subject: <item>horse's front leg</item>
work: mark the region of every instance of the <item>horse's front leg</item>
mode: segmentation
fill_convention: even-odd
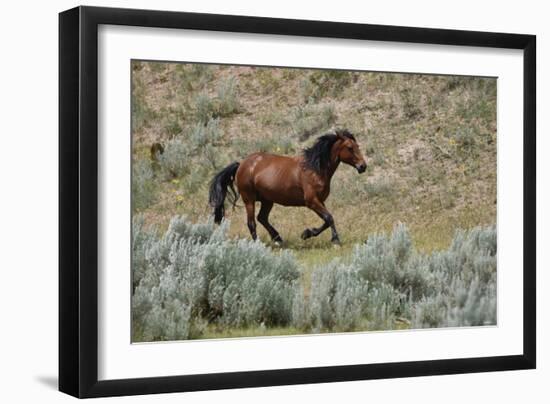
[[[315,237],[322,233],[325,230],[330,227],[332,232],[331,242],[335,244],[340,245],[341,244],[338,233],[336,229],[333,217],[330,213],[326,208],[323,203],[316,198],[312,198],[311,200],[306,200],[306,206],[312,210],[320,216],[324,221],[322,225],[318,228],[305,229],[301,236],[302,239],[305,240],[311,237]]]

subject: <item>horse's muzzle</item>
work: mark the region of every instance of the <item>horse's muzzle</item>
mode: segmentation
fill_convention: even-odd
[[[356,168],[358,172],[359,173],[363,173],[365,172],[367,167],[366,164],[360,164],[356,166]]]

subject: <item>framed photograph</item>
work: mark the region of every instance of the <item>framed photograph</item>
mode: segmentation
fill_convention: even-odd
[[[59,14],[60,255],[59,280],[59,390],[79,398],[478,372],[536,368],[535,289],[535,99],[536,39],[526,35],[158,11],[80,7]]]

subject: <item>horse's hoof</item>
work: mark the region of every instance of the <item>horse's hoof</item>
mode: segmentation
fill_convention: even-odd
[[[341,247],[341,243],[339,239],[335,239],[331,240],[332,243],[334,248],[339,248]]]
[[[311,237],[312,237],[312,233],[310,229],[305,229],[302,234],[301,236],[302,240],[305,240]]]

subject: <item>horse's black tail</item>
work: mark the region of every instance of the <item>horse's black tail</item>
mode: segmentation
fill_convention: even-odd
[[[218,224],[223,220],[225,210],[224,205],[228,190],[230,191],[229,199],[234,207],[238,197],[238,195],[233,186],[234,177],[239,166],[239,162],[233,162],[215,175],[210,184],[209,197],[209,203],[214,209],[214,221]]]

